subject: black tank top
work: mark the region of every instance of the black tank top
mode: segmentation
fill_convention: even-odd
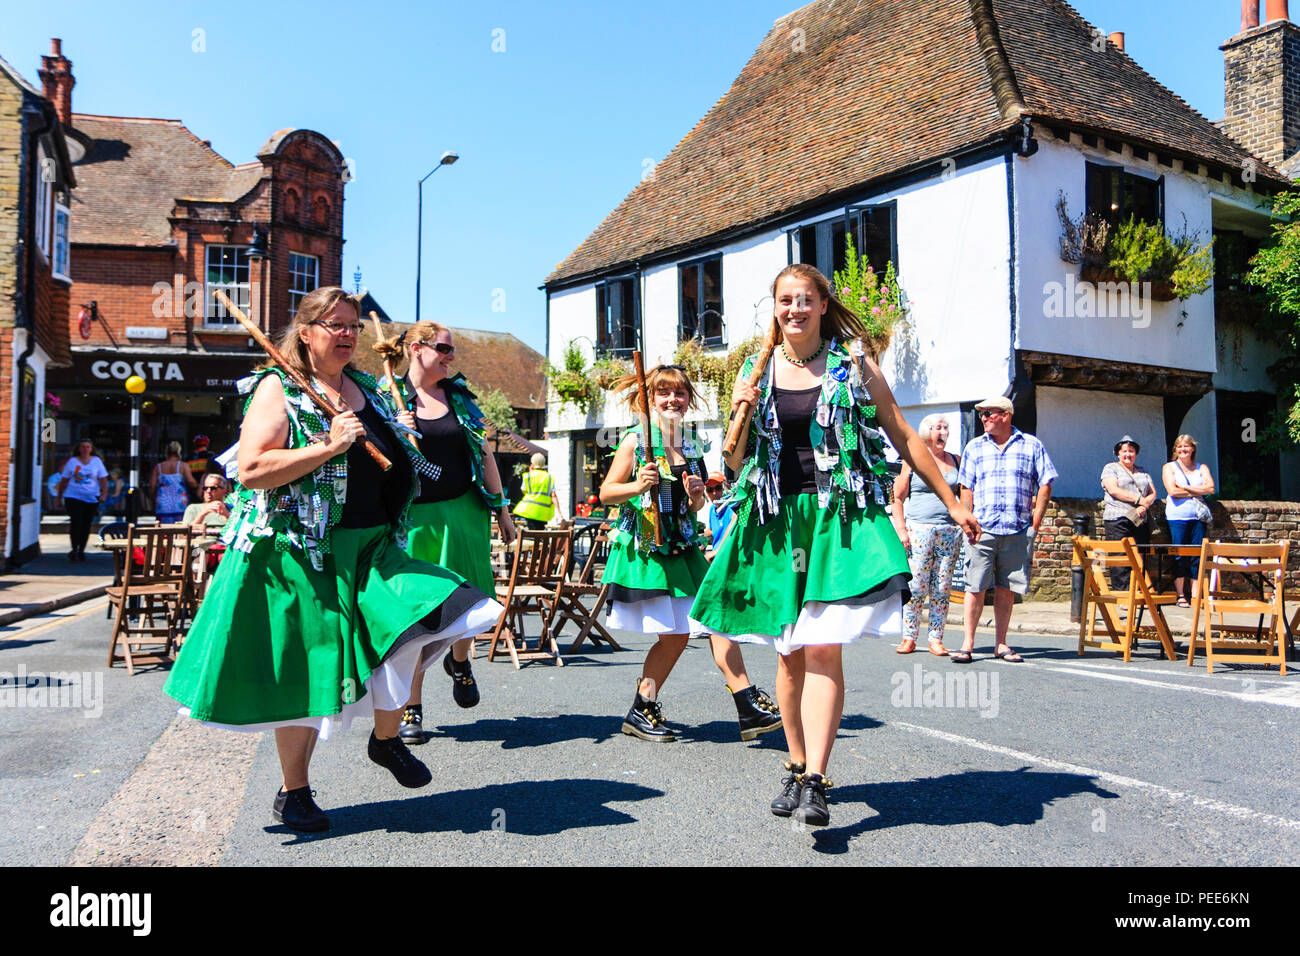
[[[810,436],[810,429],[822,386],[818,385],[805,389],[790,390],[774,387],[776,407],[781,429],[780,475],[779,492],[782,497],[804,493],[816,493],[815,462]]]
[[[347,494],[338,526],[346,528],[366,528],[395,523],[410,491],[413,474],[409,459],[396,443],[396,437],[377,410],[367,401],[364,407],[355,413],[365,428],[366,436],[393,464],[386,473],[371,457],[360,440],[353,443],[347,454],[348,471]]]
[[[440,477],[435,481],[424,476],[421,480],[421,491],[415,503],[428,503],[451,500],[460,497],[473,486],[469,454],[464,434],[455,413],[451,410],[437,419],[416,418],[416,424],[421,436],[420,449],[425,458],[442,469]]]

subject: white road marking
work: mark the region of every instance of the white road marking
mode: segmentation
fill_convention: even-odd
[[[107,604],[107,599],[93,599],[91,606],[82,608],[78,604],[71,607],[81,608],[74,613],[63,614],[58,611],[53,611],[44,616],[52,619],[23,628],[21,621],[12,623],[19,625],[12,630],[0,630],[0,642],[41,632],[54,626],[78,619],[96,611],[102,611]]]
[[[939,739],[1010,757],[1022,761],[1079,775],[1089,776],[1113,785],[1135,789],[1178,803],[1186,804],[1246,821],[1266,823],[1279,828],[1300,832],[1300,822],[1249,808],[1168,788],[1149,782],[1051,759],[909,723],[891,722],[893,726]]]
[[[1206,674],[1202,655],[1198,655],[1199,666],[1187,667],[1185,656],[1177,663],[1183,665],[1175,668],[1163,668],[1153,673],[1163,678],[1176,678],[1197,681],[1208,680],[1240,684],[1248,680],[1257,686],[1265,684],[1272,686],[1290,686],[1296,683],[1294,675],[1282,676],[1279,672],[1241,671],[1234,670],[1228,673]],[[1132,675],[1137,662],[1128,664],[1079,659],[1075,661],[1048,662],[1058,666],[1096,669]]]
[[[1300,683],[1294,684],[1261,688],[1257,685],[1254,691],[1234,691],[1154,680],[1116,673],[1106,673],[1088,666],[1049,664],[1038,662],[1035,667],[1064,673],[1135,684],[1142,686],[1164,688],[1216,697],[1225,697],[1252,703],[1261,703],[1300,708]]]

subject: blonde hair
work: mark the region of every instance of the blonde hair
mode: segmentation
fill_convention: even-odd
[[[275,344],[289,369],[309,378],[313,373],[306,343],[302,341],[300,330],[315,323],[331,313],[339,302],[345,301],[352,306],[360,320],[360,306],[357,299],[340,287],[320,287],[306,295],[301,301],[294,319],[282,330]],[[258,370],[275,367],[276,363],[269,358],[257,366]],[[353,367],[350,361],[347,367]]]
[[[1192,448],[1192,459],[1195,460],[1197,455],[1197,443],[1191,435],[1187,434],[1181,434],[1175,439],[1171,453],[1171,460],[1177,461],[1177,447],[1181,444],[1190,444]]]
[[[539,452],[533,454],[530,459],[530,466],[533,468],[545,469],[547,462],[547,458],[545,454]]]
[[[782,278],[792,277],[809,281],[813,283],[820,297],[828,301],[827,311],[820,319],[821,337],[825,339],[835,338],[842,342],[866,336],[867,330],[855,313],[836,298],[828,280],[816,267],[805,263],[794,263],[782,269],[773,281],[771,288],[773,300],[773,323],[777,342],[781,341],[779,326],[775,314],[776,288]]]
[[[688,408],[694,408],[698,404],[699,396],[687,375],[680,367],[659,365],[646,373],[646,395],[653,403],[653,397],[660,388],[684,388],[688,396]],[[621,399],[631,411],[639,415],[645,412],[641,399],[636,375],[633,373],[619,378],[610,386],[610,390],[616,394],[625,392]]]
[[[946,424],[947,420],[945,415],[941,413],[931,413],[922,419],[917,428],[917,434],[924,441],[929,441],[931,431],[935,426],[941,422]]]
[[[168,458],[175,457],[181,457],[182,453],[182,446],[180,442],[175,440],[170,442],[166,446],[166,455]]]

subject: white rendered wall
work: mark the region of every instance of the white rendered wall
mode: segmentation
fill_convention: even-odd
[[[1037,405],[1037,432],[1060,476],[1053,486],[1054,497],[1101,498],[1100,474],[1105,464],[1116,459],[1112,446],[1125,434],[1132,436],[1142,448],[1137,462],[1153,475],[1159,493],[1159,470],[1165,461],[1163,401],[1160,397],[1040,386],[1036,389]]]
[[[1197,462],[1208,465],[1214,478],[1218,481],[1217,412],[1217,403],[1214,393],[1210,392],[1193,405],[1178,428],[1177,434],[1190,434],[1197,443]],[[1170,459],[1172,449],[1167,447],[1162,449],[1163,457],[1161,464]],[[1162,498],[1166,496],[1162,486],[1159,490]]]
[[[1084,317],[1068,313],[1063,317],[1048,315],[1051,284],[1066,291],[1079,281],[1079,265],[1063,262],[1059,256],[1060,225],[1056,210],[1058,193],[1064,191],[1072,219],[1084,211],[1086,162],[1117,166],[1148,178],[1165,177],[1166,230],[1179,231],[1186,215],[1188,226],[1208,242],[1211,235],[1211,189],[1205,180],[1155,164],[1057,141],[1039,127],[1034,130],[1041,147],[1033,157],[1016,159],[1015,184],[1019,258],[1017,348],[1211,372],[1216,368],[1212,290],[1183,302],[1152,302],[1147,316]]]

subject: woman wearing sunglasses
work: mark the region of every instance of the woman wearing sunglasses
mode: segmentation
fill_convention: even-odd
[[[341,287],[322,287],[306,295],[277,343],[286,363],[342,412],[327,420],[283,368],[268,363],[238,385],[246,400],[238,450],[236,485],[222,539],[227,548],[164,689],[195,718],[233,730],[274,730],[284,783],[273,804],[273,817],[294,831],[328,830],[329,820],[314,802],[307,771],[317,740],[359,715],[374,717],[367,754],[405,787],[425,787],[433,777],[397,736],[412,677],[461,637],[478,633],[497,619],[502,607],[453,572],[411,558],[402,550],[419,459],[371,377],[351,367],[360,328],[357,304]],[[365,451],[368,440],[392,462],[386,471]]]
[[[449,568],[485,593],[494,594],[494,577],[490,562],[492,514],[496,515],[503,543],[508,546],[517,537],[496,461],[485,440],[485,420],[463,375],[451,372],[456,355],[451,330],[435,322],[418,322],[406,335],[409,368],[402,386],[412,412],[405,422],[418,431],[420,451],[431,467],[421,467],[421,488],[412,506],[408,550],[413,557]],[[458,641],[442,662],[452,680],[453,699],[463,708],[474,707],[481,699],[469,661],[473,636]],[[422,674],[416,677],[402,720],[400,736],[409,745],[423,744]],[[397,348],[395,339],[374,346],[377,352],[390,355]]]

